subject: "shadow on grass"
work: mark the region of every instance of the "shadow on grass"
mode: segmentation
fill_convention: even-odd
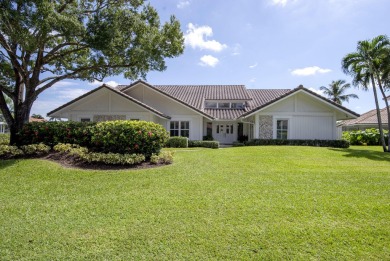
[[[6,160],[0,159],[0,170],[4,169],[16,163],[17,161],[18,160],[12,159]]]
[[[339,152],[344,153],[343,155],[344,157],[363,158],[376,161],[385,161],[390,162],[390,153],[386,152],[376,151],[365,149],[348,149],[328,148],[331,150]]]

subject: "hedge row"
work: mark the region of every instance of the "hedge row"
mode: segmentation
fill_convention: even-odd
[[[0,134],[0,145],[8,145],[10,141],[10,135],[8,134]]]
[[[57,144],[62,143],[76,144],[87,148],[95,152],[130,154],[142,154],[148,158],[153,154],[158,154],[168,139],[169,135],[165,129],[160,125],[155,123],[142,121],[110,121],[95,123],[74,122],[70,121],[68,122],[36,122],[26,124],[23,129],[18,135],[19,143],[24,145],[28,144],[43,143],[52,147]]]
[[[243,143],[247,146],[255,146],[276,145],[301,146],[308,146],[325,147],[344,148],[348,148],[349,146],[349,142],[345,140],[291,140],[271,139],[253,139],[253,140]]]
[[[352,131],[347,131],[343,132],[342,138],[347,141],[352,145],[380,145],[380,136],[379,129],[371,128],[371,129]],[[384,130],[384,134],[386,143],[388,142],[388,138],[389,132],[386,130]]]
[[[26,156],[40,156],[48,154],[50,150],[50,147],[46,145],[41,143],[42,144],[35,144],[25,145],[20,147],[14,146],[4,145],[0,145],[0,158],[6,159],[15,158]]]
[[[166,147],[171,148],[187,148],[188,146],[188,138],[186,137],[176,136],[174,137],[170,137],[167,142],[166,145]]]
[[[211,148],[215,149],[219,148],[219,142],[217,141],[209,141],[193,140],[189,140],[188,143],[188,147],[200,147]]]

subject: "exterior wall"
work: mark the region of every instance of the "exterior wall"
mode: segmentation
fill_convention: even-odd
[[[277,120],[288,120],[288,139],[329,139],[331,140],[340,138],[337,131],[336,124],[337,115],[335,109],[321,102],[316,100],[307,94],[303,93],[298,93],[271,106],[255,114],[257,124],[255,128],[258,128],[258,132],[256,138],[266,139],[269,138],[277,139]]]
[[[203,117],[198,115],[171,115],[171,119],[166,121],[164,126],[169,133],[170,129],[170,122],[173,121],[189,121],[189,129],[190,127],[189,135],[189,139],[192,140],[202,140],[203,138]]]
[[[128,120],[135,119],[156,122],[154,117],[159,118],[146,109],[131,101],[106,89],[102,89],[83,99],[76,102],[68,107],[66,111],[60,112],[58,116],[64,118],[75,121],[81,121],[81,119],[88,118],[92,121],[97,121],[115,119],[124,119]]]
[[[262,139],[272,139],[273,137],[273,119],[272,115],[259,115],[259,138]]]

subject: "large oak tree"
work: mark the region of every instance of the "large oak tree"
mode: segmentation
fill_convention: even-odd
[[[175,57],[183,53],[184,47],[184,41],[179,22],[172,16],[169,21],[161,25],[159,15],[155,9],[143,0],[118,0],[114,1],[106,0],[60,0],[10,1],[0,0],[0,109],[11,131],[11,145],[17,141],[16,134],[28,120],[31,108],[38,95],[58,82],[65,79],[96,80],[102,81],[107,76],[123,74],[128,79],[144,78],[148,72],[153,70],[162,71],[166,68],[164,59]],[[5,96],[11,97],[13,104],[13,114],[6,105]]]

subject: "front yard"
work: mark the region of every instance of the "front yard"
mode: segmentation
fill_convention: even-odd
[[[245,147],[217,149],[176,149],[174,164],[154,169],[111,171],[95,171],[66,169],[53,162],[37,159],[0,161],[0,260],[70,260],[74,259],[113,260],[147,260],[264,259],[268,260],[301,259],[335,259],[390,260],[390,154],[380,153],[380,147],[352,147],[348,149],[315,148],[310,147]]]

